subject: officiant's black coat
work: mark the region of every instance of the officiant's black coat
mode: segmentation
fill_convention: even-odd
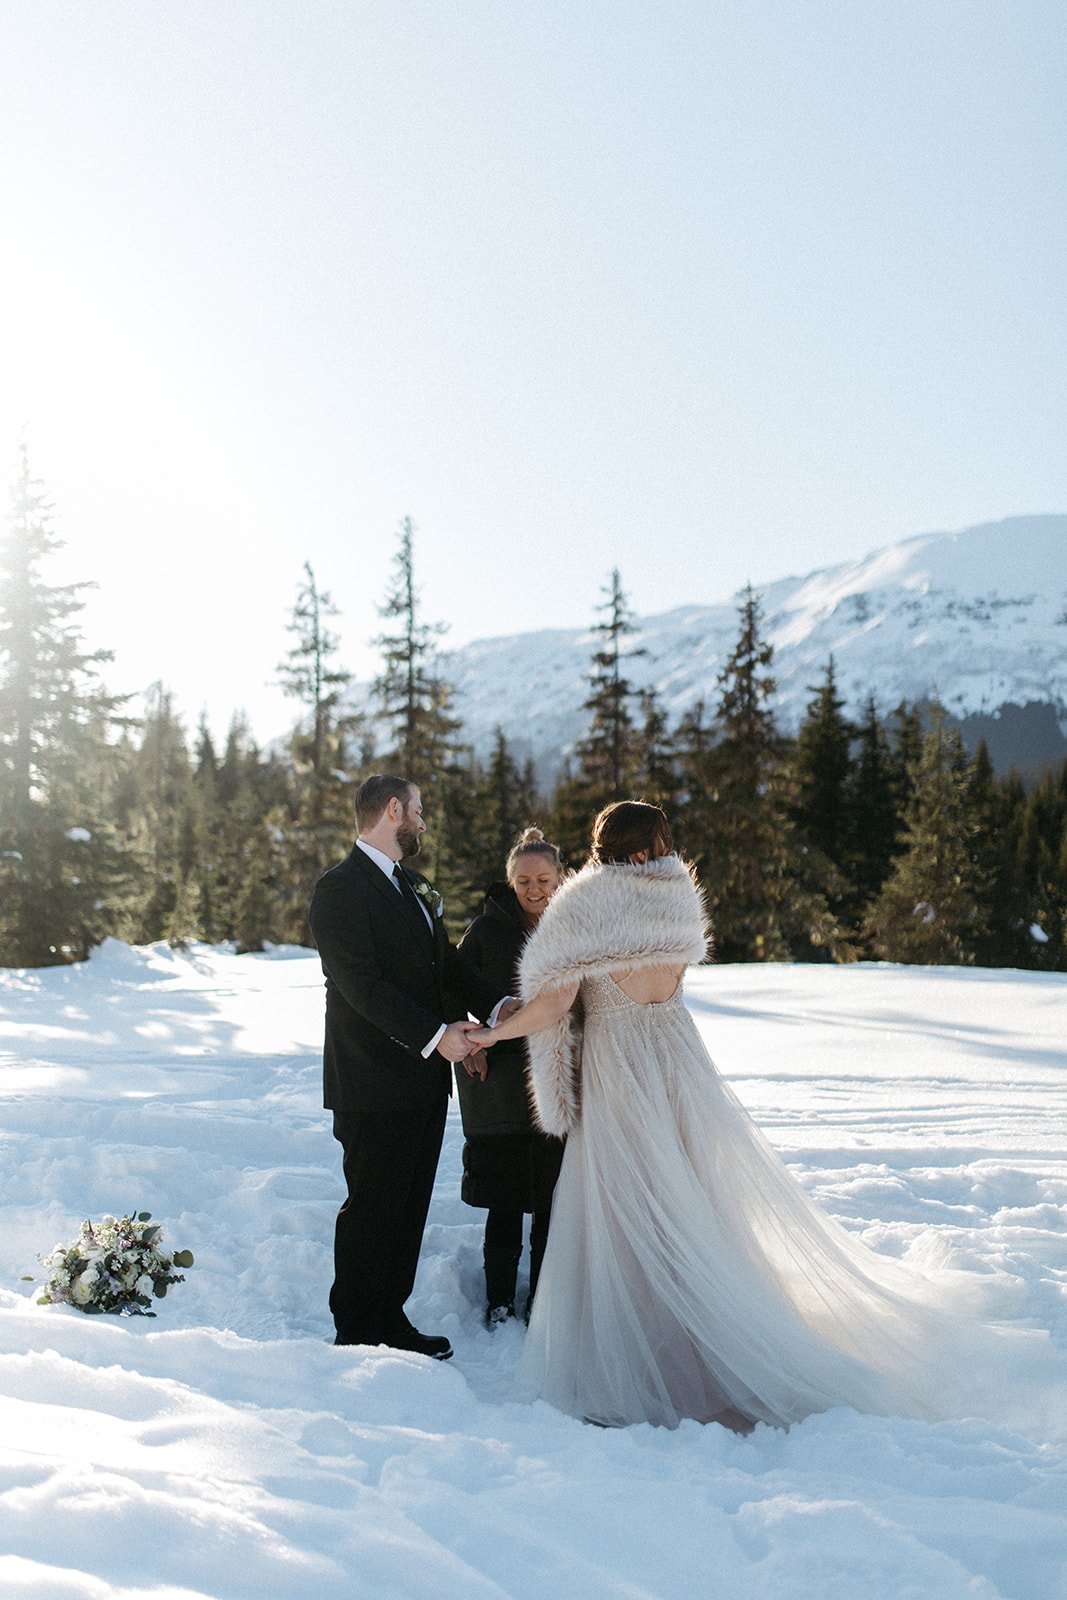
[[[335,1237],[335,1277],[330,1299],[339,1343],[395,1343],[409,1326],[402,1308],[412,1289],[440,1149],[451,1082],[451,1066],[435,1050],[427,1059],[420,1054],[442,1025],[473,1014],[485,1020],[503,993],[463,964],[436,916],[431,929],[416,899],[398,890],[373,860],[358,848],[318,881],[308,915],[326,978],[324,1100],[334,1114],[334,1134],[342,1144],[348,1196],[338,1216]],[[408,872],[411,888],[426,880]]]

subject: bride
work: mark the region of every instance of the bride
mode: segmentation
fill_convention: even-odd
[[[1040,1342],[1041,1335],[982,1327],[937,1308],[950,1292],[864,1247],[809,1200],[715,1070],[681,996],[684,969],[707,954],[704,909],[689,869],[674,853],[666,817],[658,807],[630,800],[610,806],[595,819],[590,862],[557,891],[526,948],[520,970],[523,1007],[504,1022],[471,1035],[477,1045],[529,1035],[531,1094],[544,1130],[568,1137],[545,1256],[522,1362],[523,1386],[574,1416],[607,1425],[647,1422],[673,1427],[686,1417],[744,1429],[759,1421],[782,1426],[840,1404],[871,1413],[933,1418],[978,1409],[984,1402],[959,1389],[959,1376],[980,1364],[997,1392],[995,1351],[1006,1341]]]

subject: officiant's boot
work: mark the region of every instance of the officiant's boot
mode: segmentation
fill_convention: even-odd
[[[483,1249],[486,1289],[486,1326],[490,1328],[496,1327],[514,1315],[514,1305],[518,1267],[521,1251],[507,1246],[487,1246]]]

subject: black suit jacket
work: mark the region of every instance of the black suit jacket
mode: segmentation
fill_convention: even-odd
[[[470,1012],[484,1020],[503,994],[462,962],[437,918],[431,931],[420,907],[398,892],[377,865],[357,847],[318,881],[308,915],[326,978],[326,1018],[324,1052],[324,1106],[341,1113],[424,1107],[451,1089],[451,1067],[436,1051],[427,1059],[420,1054],[442,1023],[465,1019]],[[413,887],[421,877],[405,869]]]

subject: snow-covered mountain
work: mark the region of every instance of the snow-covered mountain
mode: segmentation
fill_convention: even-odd
[[[955,532],[920,535],[876,551],[861,560],[778,581],[760,590],[766,635],[774,647],[778,711],[783,727],[795,728],[831,654],[848,708],[858,712],[871,692],[881,710],[937,695],[968,732],[986,734],[997,765],[1024,764],[1067,752],[1067,515],[1015,517]],[[448,655],[445,672],[457,688],[456,710],[475,749],[484,754],[499,724],[522,754],[532,754],[547,775],[584,730],[589,668],[596,637],[591,630],[558,629],[477,641]],[[644,652],[627,663],[627,675],[637,687],[655,686],[673,722],[699,699],[716,704],[716,675],[737,639],[737,601],[690,605],[638,620],[631,646]]]

